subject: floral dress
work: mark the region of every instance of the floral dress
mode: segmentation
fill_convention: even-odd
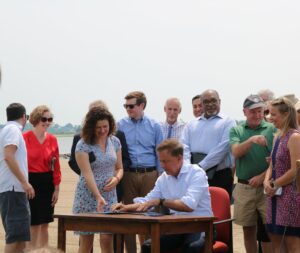
[[[296,236],[300,237],[300,194],[297,193],[295,180],[289,184],[282,187],[282,194],[279,196],[268,197],[267,202],[267,230],[274,234],[284,234],[289,235]],[[274,179],[279,178],[291,168],[290,152],[289,152],[287,144],[289,139],[292,134],[299,131],[291,129],[286,135],[276,139],[274,147],[272,151],[272,166],[273,164],[272,177]]]
[[[107,140],[106,144],[105,153],[101,150],[98,144],[94,145],[87,144],[81,139],[78,143],[76,147],[76,152],[84,152],[88,153],[92,151],[96,157],[95,161],[91,163],[91,167],[94,177],[96,183],[100,192],[100,193],[107,203],[104,207],[104,211],[109,211],[112,204],[117,202],[116,188],[109,192],[104,192],[103,188],[106,184],[107,180],[114,176],[115,169],[117,158],[117,151],[119,151],[121,147],[119,140],[114,136],[110,136]],[[88,189],[85,178],[81,174],[77,185],[75,193],[75,197],[73,205],[73,213],[83,213],[96,212],[97,203],[95,198],[91,191]],[[87,232],[77,231],[76,234],[92,234],[95,232]]]

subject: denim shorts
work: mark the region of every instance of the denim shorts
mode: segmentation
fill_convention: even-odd
[[[5,236],[6,244],[10,244],[15,242],[30,241],[30,212],[28,200],[24,192],[9,191],[7,192],[0,193],[0,209],[2,221],[6,235]]]

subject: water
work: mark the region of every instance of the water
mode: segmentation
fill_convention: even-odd
[[[73,140],[73,136],[57,136],[58,143],[59,147],[59,153],[62,154],[66,154],[71,153],[71,148]]]

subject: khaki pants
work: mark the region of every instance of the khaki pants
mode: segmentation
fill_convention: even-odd
[[[133,199],[136,197],[143,197],[147,195],[154,187],[156,180],[158,176],[158,172],[156,171],[141,173],[140,173],[125,171],[124,174],[122,181],[123,196],[123,200],[125,204],[128,204],[133,203]]]
[[[156,171],[141,173],[125,171],[122,179],[123,199],[124,204],[129,204],[133,203],[133,199],[136,197],[143,197],[147,195],[154,187],[156,180],[158,176],[158,172]],[[127,252],[131,253],[132,252],[136,253],[136,236],[131,234],[127,234],[129,235],[125,235],[125,244]],[[139,235],[140,244],[141,246],[145,238],[145,235]]]

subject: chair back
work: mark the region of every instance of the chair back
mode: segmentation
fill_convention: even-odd
[[[214,187],[210,186],[209,189],[211,197],[211,201],[212,209],[213,213],[216,218],[216,222],[222,220],[231,219],[231,217],[230,200],[229,195],[226,190],[223,189],[218,187]],[[215,223],[215,227],[217,232],[217,241],[220,241],[226,244],[230,250],[231,252],[232,250],[232,222],[224,222],[226,223],[216,224]]]

